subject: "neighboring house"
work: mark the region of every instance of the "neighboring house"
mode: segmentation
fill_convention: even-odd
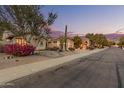
[[[30,41],[31,44],[35,47],[36,47],[36,50],[42,50],[46,49],[46,45],[47,41],[44,39],[40,39],[40,42],[36,36],[32,36],[31,40]],[[27,39],[30,38],[28,35]]]
[[[13,39],[13,43],[16,43],[20,45],[26,45],[27,43],[25,39],[22,38],[24,37],[14,37]]]
[[[83,38],[82,41],[82,43],[80,47],[82,49],[88,49],[88,48],[90,45],[90,40],[87,38]]]
[[[35,48],[36,46],[36,50],[42,50],[46,49],[46,40],[42,39],[41,41],[40,39],[40,43],[36,37],[32,37],[32,40],[31,38],[30,42]],[[13,40],[14,42],[18,44],[23,45],[30,44],[22,37],[15,37]],[[28,38],[28,37],[27,36],[27,38]]]
[[[56,47],[60,48],[60,43],[59,39],[55,38],[57,39],[52,39],[54,38],[50,39],[49,39],[47,43],[47,48],[52,48]]]
[[[14,35],[9,31],[5,31],[3,34],[3,38],[2,38],[6,45],[7,44],[16,44],[14,43],[22,45],[30,44],[22,37],[14,37]],[[46,40],[44,40],[44,39],[39,42],[37,38],[34,36],[33,36],[30,41],[31,44],[35,47],[36,47],[36,50],[42,50],[46,49]],[[29,36],[28,34],[26,38],[27,38],[28,40]]]
[[[47,48],[52,48],[56,47],[60,49],[61,49],[61,44],[59,38],[54,38],[53,40],[53,38],[49,40],[47,44]],[[67,49],[72,48],[74,47],[74,43],[73,40],[72,40],[68,38],[67,41]],[[65,43],[63,43],[63,50],[66,50],[64,49],[65,47]]]
[[[58,37],[55,37],[51,36],[51,40],[50,38],[47,42],[45,39],[40,40],[40,43],[39,40],[36,38],[38,37],[33,36],[30,41],[31,44],[35,47],[36,47],[36,50],[43,50],[47,48],[45,47],[49,48],[53,48],[56,47],[61,48],[61,46],[60,41]],[[30,44],[22,37],[14,37],[14,35],[9,31],[4,31],[3,36],[3,38],[2,38],[5,43],[8,44],[16,44],[14,43],[22,45]],[[69,48],[73,48],[74,47],[74,43],[72,39],[68,38],[67,41],[67,50]],[[29,39],[30,37],[30,35],[26,35],[28,36],[25,38]],[[63,49],[65,47],[64,43],[63,45]]]
[[[72,39],[67,39],[67,49],[70,48],[74,48],[74,43]]]
[[[2,40],[6,43],[4,44],[13,44],[18,43],[16,44],[24,45],[28,43],[22,38],[24,37],[14,37],[14,35],[9,31],[5,31],[3,34]]]
[[[50,48],[57,47],[61,49],[62,45],[61,47],[60,38],[62,35],[63,37],[65,33],[62,31],[52,31],[51,36],[50,34],[51,38],[52,39],[49,39],[47,44],[47,48]],[[66,43],[67,47],[67,51],[68,49],[69,48],[74,48],[74,43],[72,39],[70,38],[67,39],[67,45]],[[65,43],[63,43],[63,50],[65,50]],[[67,37],[72,37],[70,35]]]

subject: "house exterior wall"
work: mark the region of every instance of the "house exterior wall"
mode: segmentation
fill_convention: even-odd
[[[52,48],[56,47],[60,48],[60,41],[58,40],[50,40],[47,42],[47,46],[48,48]]]
[[[67,49],[70,48],[74,48],[74,42],[72,40],[68,39],[67,40]]]
[[[61,48],[60,42],[59,39],[55,39],[57,40],[49,40],[47,45],[49,45],[46,47],[50,48],[52,48],[56,47]],[[73,48],[74,46],[74,42],[72,40],[68,39],[67,40],[67,50],[69,48]],[[64,47],[65,49],[65,44],[63,44],[63,50],[65,50]]]
[[[40,40],[40,43],[37,38],[38,37],[32,36],[32,37],[29,35],[26,36],[27,41],[29,38],[30,41],[30,43],[29,43],[25,41],[26,40],[22,38],[24,37],[14,37],[12,40],[8,41],[9,40],[5,38],[8,37],[10,35],[11,35],[13,34],[8,31],[6,31],[3,35],[3,40],[7,42],[8,44],[12,44],[16,43],[24,45],[25,44],[30,44],[31,43],[34,47],[36,47],[36,50],[42,50],[46,49],[46,42],[47,44],[47,48],[52,48],[56,47],[61,48],[60,42],[59,39],[52,39],[47,41],[44,39]],[[71,47],[72,49],[74,47],[74,43],[71,39],[67,39],[67,49]],[[63,49],[65,47],[64,43],[63,45]]]
[[[39,41],[36,36],[32,36],[32,37],[29,35],[28,34],[27,39],[30,39],[30,42],[35,48],[36,46],[36,50],[42,50],[46,49],[46,42],[48,42],[44,39],[42,39]],[[31,37],[31,38],[30,38],[30,37]]]
[[[38,45],[37,44],[36,50],[42,50],[46,49],[46,40],[41,41]]]
[[[7,39],[11,34],[12,36],[12,33],[8,31],[6,31],[3,33],[3,37],[2,38],[6,45],[7,44],[13,44],[17,43],[23,45],[28,44],[28,42],[24,41],[26,40],[22,38],[24,37],[15,37],[11,40]],[[36,50],[42,50],[46,49],[46,40],[43,39],[39,41],[42,41],[40,42],[38,41],[34,35],[33,38],[32,36],[30,41],[33,46],[36,47]],[[27,34],[26,39],[29,39],[30,37],[30,35],[28,35]],[[38,42],[39,42],[39,43],[38,44]]]

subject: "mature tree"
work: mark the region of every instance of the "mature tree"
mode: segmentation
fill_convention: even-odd
[[[91,43],[91,45],[89,46],[94,47],[102,48],[103,46],[107,46],[108,43],[106,37],[102,34],[96,34],[90,33],[92,34],[88,33],[86,36],[87,39],[88,37]]]
[[[65,51],[67,51],[67,24],[65,27]]]
[[[87,33],[85,37],[89,39],[90,41],[90,46],[94,47],[94,42],[95,44],[94,39],[94,34],[92,33],[88,33],[88,35]]]
[[[110,41],[109,39],[108,44],[108,46],[111,47],[111,46],[116,44],[115,43],[114,41]]]
[[[60,36],[59,40],[60,40],[61,51],[62,50],[63,50],[67,51],[67,32],[68,34],[67,29],[67,24],[65,27],[65,32],[63,36]]]
[[[120,47],[124,47],[124,36],[120,38],[119,41],[118,46]]]
[[[79,48],[82,43],[82,40],[78,35],[73,38],[75,48]]]
[[[96,47],[101,48],[104,46],[107,46],[107,41],[106,37],[102,34],[96,34],[94,35],[94,39],[96,46]]]
[[[15,36],[22,36],[27,42],[32,43],[30,42],[33,37],[36,37],[39,42],[42,39],[40,38],[44,39],[48,39],[50,31],[50,30],[49,26],[52,25],[57,17],[57,14],[55,13],[51,13],[53,12],[48,13],[48,17],[45,17],[42,12],[41,9],[42,11],[42,6],[30,5],[9,5],[5,6],[0,6],[0,28],[4,29],[5,30],[11,31],[14,35]],[[31,37],[27,38],[27,35]]]

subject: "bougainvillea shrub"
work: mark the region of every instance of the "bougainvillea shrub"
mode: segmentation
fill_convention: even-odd
[[[6,44],[4,47],[4,53],[5,53],[16,56],[27,56],[34,53],[35,48],[33,46],[29,45],[22,45],[24,46],[17,44]]]

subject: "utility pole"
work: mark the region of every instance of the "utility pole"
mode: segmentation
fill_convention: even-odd
[[[65,51],[67,51],[67,24],[65,27]]]

